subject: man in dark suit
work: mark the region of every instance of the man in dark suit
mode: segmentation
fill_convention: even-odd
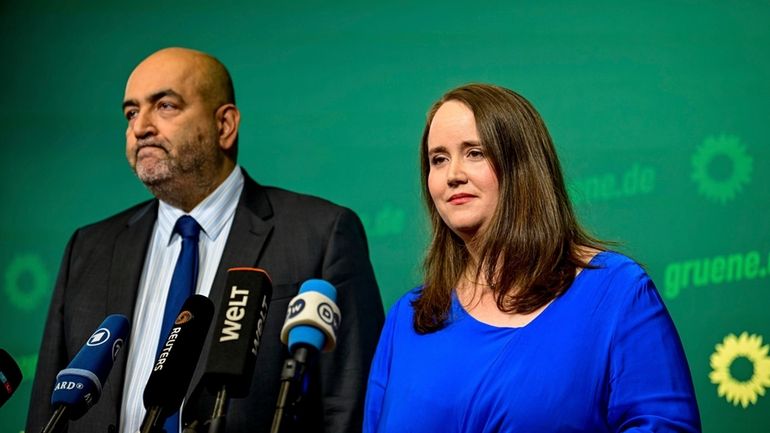
[[[140,204],[103,221],[77,230],[68,243],[54,290],[34,382],[27,427],[27,432],[39,432],[52,413],[49,400],[57,372],[66,366],[104,317],[113,313],[125,314],[133,323],[127,349],[120,353],[99,401],[82,419],[70,423],[69,432],[135,431],[142,417],[141,397],[158,341],[160,319],[157,304],[163,302],[181,240],[169,227],[180,214],[196,217],[201,227],[201,260],[197,291],[208,295],[217,307],[221,300],[227,268],[247,266],[264,268],[272,277],[273,295],[248,398],[232,400],[228,414],[228,432],[260,432],[269,430],[277,397],[281,365],[288,354],[279,337],[288,304],[304,280],[321,277],[336,286],[342,318],[335,351],[321,355],[317,368],[321,392],[309,395],[304,431],[360,432],[367,374],[384,316],[381,300],[369,258],[363,227],[353,212],[324,200],[257,184],[236,164],[240,118],[229,74],[219,61],[204,53],[171,47],[155,53],[140,63],[128,79],[123,107],[127,121],[126,150],[128,162],[156,199]],[[202,372],[199,364],[185,400],[181,426],[199,425],[210,415],[214,400],[199,383]],[[200,359],[205,360],[211,343],[207,341]]]

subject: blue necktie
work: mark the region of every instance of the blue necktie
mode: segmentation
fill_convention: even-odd
[[[178,219],[173,230],[182,237],[182,247],[175,266],[166,302],[156,358],[162,348],[175,320],[187,298],[194,294],[197,282],[199,262],[198,245],[199,235],[201,228],[195,219],[187,214]],[[179,412],[178,410],[166,420],[164,427],[167,433],[175,433],[179,431]]]

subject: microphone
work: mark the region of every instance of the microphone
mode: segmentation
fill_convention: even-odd
[[[279,433],[282,419],[286,417],[287,401],[292,406],[296,405],[301,395],[297,395],[298,386],[305,376],[306,365],[313,361],[320,351],[329,352],[336,346],[336,334],[340,321],[340,311],[336,304],[336,288],[326,281],[319,279],[311,279],[302,284],[296,297],[289,303],[286,320],[281,331],[281,341],[288,346],[291,357],[285,361],[281,375],[281,385],[270,433]]]
[[[89,338],[67,367],[58,373],[55,386],[52,394],[51,403],[56,408],[48,423],[41,432],[45,433],[58,432],[62,431],[68,421],[78,419],[84,415],[100,398],[104,383],[113,365],[118,353],[126,342],[130,331],[128,319],[124,315],[115,314],[107,317]]]
[[[326,281],[321,279],[311,279],[302,284],[298,295],[291,301],[287,310],[287,317],[281,332],[281,341],[288,346],[290,353],[295,355],[298,350],[302,348],[327,352],[333,350],[336,344],[336,332],[339,327],[340,317],[340,311],[336,304],[336,288]]]
[[[250,388],[261,338],[265,323],[272,294],[272,287],[270,278],[264,270],[255,268],[232,268],[228,270],[225,290],[220,307],[205,371],[202,381],[212,393],[216,393],[216,399],[209,427],[209,433],[225,432],[225,418],[229,398],[242,398],[247,396]]]
[[[141,433],[162,431],[163,424],[167,418],[179,410],[191,380],[213,317],[213,304],[207,297],[200,295],[192,295],[184,303],[159,354],[145,388],[143,398],[146,413],[140,428]]]
[[[21,382],[22,378],[22,374],[20,369],[14,359],[4,350],[0,348],[0,389],[0,407],[2,407],[5,403],[16,390]]]

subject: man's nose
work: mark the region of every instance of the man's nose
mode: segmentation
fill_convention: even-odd
[[[136,138],[141,138],[153,135],[157,132],[151,114],[147,111],[141,111],[137,113],[132,124],[132,131]]]

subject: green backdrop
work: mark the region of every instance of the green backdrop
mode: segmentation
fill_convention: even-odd
[[[707,1],[585,2],[445,1],[405,2],[303,1],[263,4],[248,1],[90,2],[4,0],[0,5],[0,176],[0,275],[0,344],[19,361],[26,377],[20,390],[1,410],[0,431],[18,432],[22,429],[47,306],[64,245],[73,230],[150,197],[125,164],[121,102],[125,80],[137,61],[164,46],[190,46],[217,55],[232,71],[242,114],[241,163],[261,182],[321,196],[352,208],[364,219],[371,246],[371,255],[386,306],[420,281],[419,265],[428,232],[419,196],[417,150],[426,110],[446,89],[472,81],[492,82],[517,90],[531,100],[545,118],[560,153],[572,195],[584,223],[597,236],[622,242],[622,250],[646,265],[661,291],[682,337],[692,371],[706,433],[770,431],[770,374],[768,306],[770,302],[769,158],[770,108],[770,4],[766,1],[716,2]]]

